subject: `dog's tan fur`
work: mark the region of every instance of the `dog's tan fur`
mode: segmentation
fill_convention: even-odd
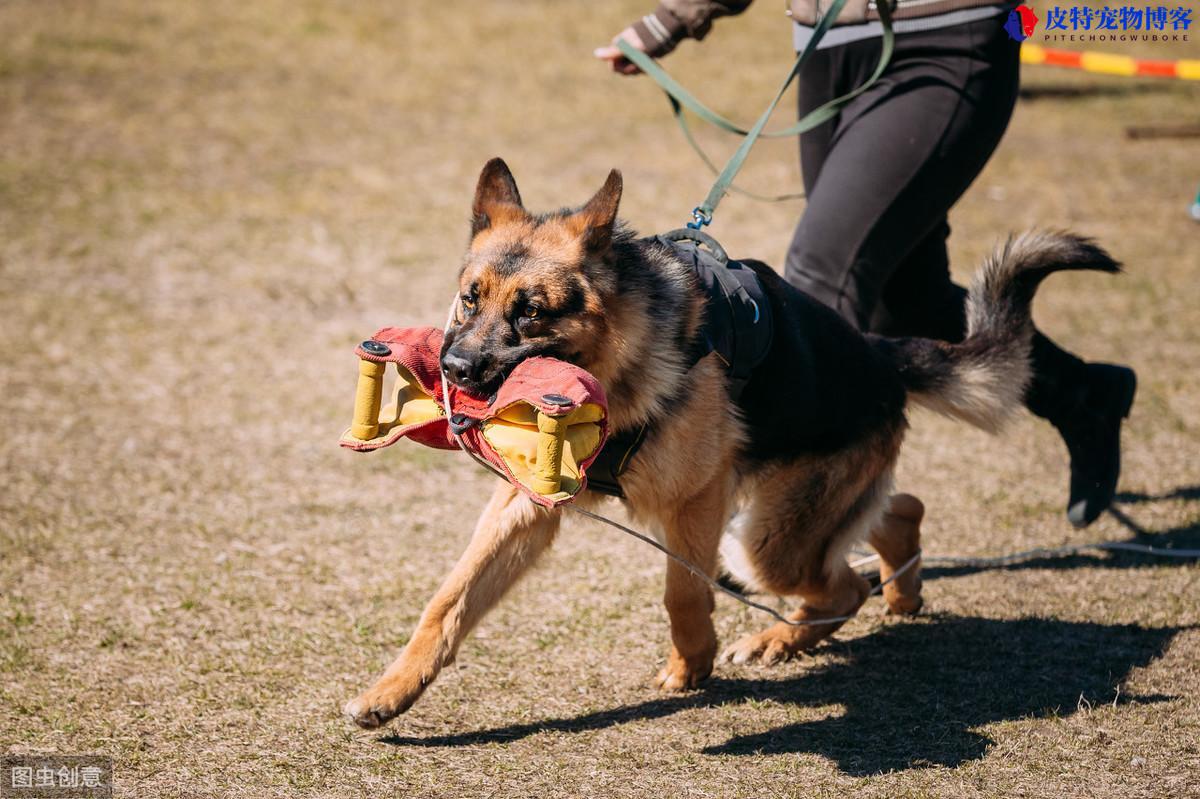
[[[918,554],[923,506],[910,495],[888,496],[905,429],[904,403],[911,399],[989,430],[1022,404],[1033,330],[1029,306],[1039,280],[1061,269],[1118,270],[1118,265],[1090,241],[1062,233],[1017,237],[986,263],[970,294],[968,337],[960,345],[923,339],[865,339],[825,307],[785,285],[766,265],[749,262],[769,292],[776,320],[770,356],[756,369],[758,394],[731,401],[725,367],[715,352],[692,364],[687,343],[697,339],[707,305],[692,268],[665,245],[633,238],[615,220],[622,187],[616,171],[581,209],[538,216],[526,212],[508,167],[496,158],[481,173],[473,207],[472,236],[459,280],[461,299],[443,345],[443,366],[464,387],[488,394],[522,358],[543,354],[566,359],[592,372],[606,389],[613,430],[653,429],[620,481],[633,517],[662,529],[668,547],[712,575],[718,570],[723,534],[726,566],[747,584],[804,601],[793,620],[818,620],[853,615],[868,595],[868,582],[849,567],[845,554],[854,541],[867,540],[879,554],[884,581]],[[407,709],[455,654],[469,630],[553,541],[562,512],[541,509],[502,483],[481,516],[468,549],[425,611],[411,641],[379,681],[345,708],[362,727],[377,727]],[[656,683],[667,691],[694,687],[711,673],[717,650],[710,588],[674,562],[668,561],[664,599],[670,622],[671,648]],[[724,655],[735,662],[777,663],[815,645],[841,625],[835,622],[798,626],[779,623],[730,645]],[[813,419],[799,420],[776,384],[798,379],[816,381],[824,417],[837,420],[832,430]],[[921,607],[919,570],[912,568],[884,588],[890,611],[910,614]]]
[[[634,518],[661,527],[668,547],[713,575],[718,569],[718,551],[725,525],[740,495],[755,518],[778,534],[754,560],[762,581],[775,593],[802,597],[806,604],[795,618],[853,613],[867,596],[867,582],[848,569],[843,553],[853,540],[870,535],[892,566],[907,560],[918,546],[914,528],[893,542],[881,520],[903,428],[894,429],[867,448],[826,459],[805,458],[749,480],[740,480],[735,455],[744,437],[743,425],[728,396],[723,365],[711,355],[686,373],[688,391],[680,396],[677,390],[685,375],[682,354],[676,360],[650,350],[658,344],[650,309],[635,297],[613,304],[614,287],[589,279],[583,313],[573,316],[558,332],[578,343],[577,362],[596,376],[606,388],[614,428],[635,427],[669,397],[682,396],[621,479]],[[540,509],[507,484],[500,484],[484,510],[467,551],[428,605],[407,647],[374,685],[347,706],[347,713],[361,726],[376,727],[406,710],[453,657],[471,628],[553,541],[562,512]],[[563,300],[562,276],[583,273],[588,233],[614,224],[621,183],[613,178],[580,212],[534,224],[515,198],[498,189],[485,170],[477,194],[475,214],[488,216],[488,225],[472,237],[460,283],[464,290],[474,283],[487,302],[477,313],[503,314],[515,291],[536,292],[550,308]],[[655,683],[665,690],[691,689],[711,673],[717,651],[711,590],[676,563],[668,561],[664,602],[670,618],[671,649]],[[740,661],[759,656],[769,664],[815,644],[839,625],[792,627],[780,624],[732,646],[728,656]],[[503,277],[491,268],[497,257],[517,246],[528,252],[525,267]],[[918,583],[909,583],[909,594],[895,589],[889,600],[897,610],[919,606]],[[689,331],[701,324],[701,300],[693,297],[685,313]]]

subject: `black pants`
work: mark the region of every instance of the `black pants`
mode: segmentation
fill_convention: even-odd
[[[1012,114],[1019,85],[1019,45],[1003,31],[1004,15],[931,31],[897,35],[894,57],[882,79],[830,121],[800,137],[800,153],[808,204],[789,249],[784,275],[789,282],[832,306],[861,330],[896,336],[919,336],[959,342],[965,334],[965,289],[951,281],[946,243],[948,211],[978,175],[997,146]],[[799,108],[801,115],[864,82],[877,64],[881,41],[874,38],[817,51],[800,77]],[[1028,407],[1039,416],[1054,418],[1070,412],[1083,385],[1083,363],[1038,333],[1034,342],[1034,383],[1027,397]]]

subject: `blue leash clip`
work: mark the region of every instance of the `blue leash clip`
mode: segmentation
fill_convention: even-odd
[[[712,223],[712,215],[704,212],[699,206],[694,208],[692,213],[693,221],[687,223],[686,227],[694,230],[698,230]]]

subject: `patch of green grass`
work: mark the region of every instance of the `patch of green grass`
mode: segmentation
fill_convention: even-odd
[[[51,32],[42,32],[35,35],[33,47],[39,50],[58,50],[71,54],[90,51],[125,56],[137,52],[138,48],[134,42],[110,36],[72,36]]]

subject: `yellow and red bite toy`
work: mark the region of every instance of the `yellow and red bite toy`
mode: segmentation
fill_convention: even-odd
[[[571,500],[586,487],[586,470],[599,453],[608,435],[607,401],[602,387],[590,373],[569,363],[541,356],[521,361],[492,397],[481,397],[442,381],[439,362],[443,331],[427,328],[384,328],[355,348],[360,360],[353,423],[340,438],[341,446],[358,451],[371,451],[392,445],[403,437],[439,449],[459,449],[460,444],[488,462],[540,506],[552,507]],[[388,363],[395,364],[396,377],[385,405],[384,386]],[[448,398],[442,391],[448,385]]]

